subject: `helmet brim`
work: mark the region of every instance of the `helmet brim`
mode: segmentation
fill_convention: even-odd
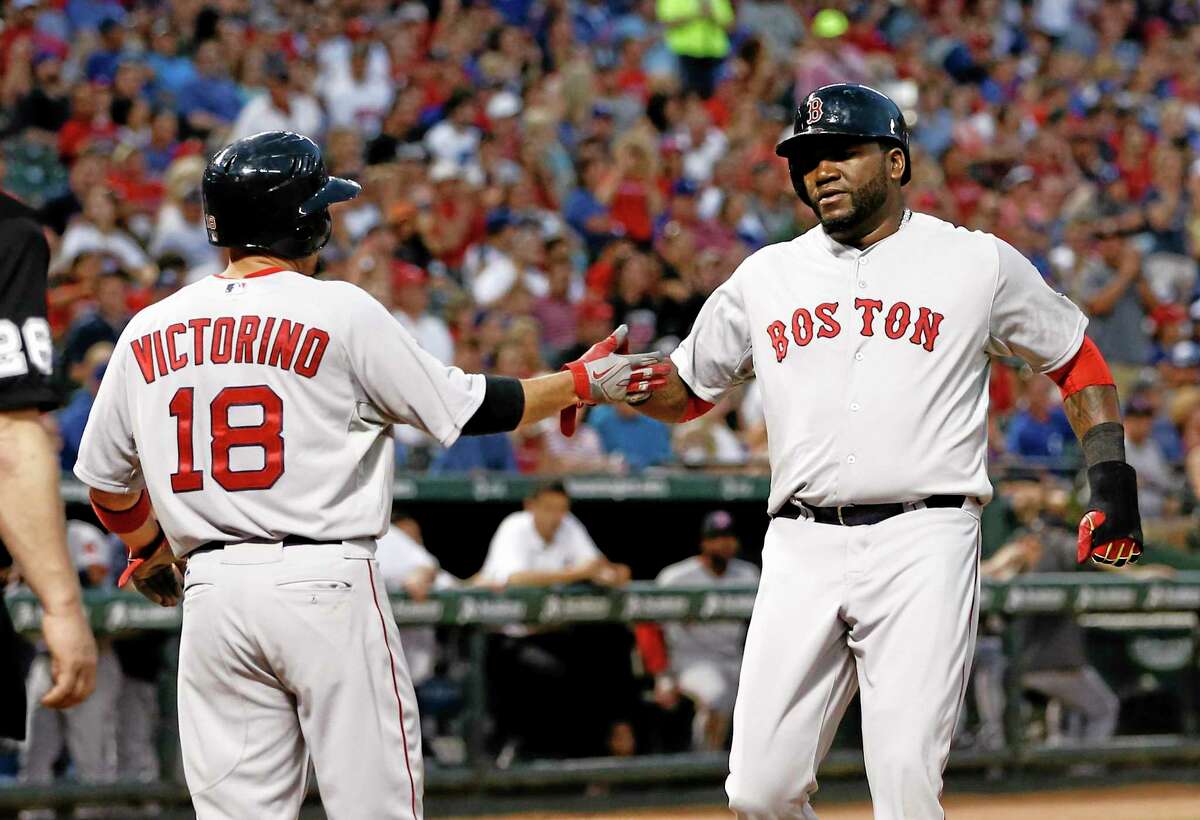
[[[309,216],[325,210],[332,204],[353,199],[358,196],[361,191],[361,186],[356,182],[342,178],[330,177],[328,181],[314,194],[302,204],[299,209],[300,216]]]
[[[866,142],[887,139],[879,136],[848,133],[844,131],[832,130],[813,129],[785,137],[776,145],[775,152],[777,156],[786,158],[794,157],[807,151],[811,151],[818,143],[845,142]]]

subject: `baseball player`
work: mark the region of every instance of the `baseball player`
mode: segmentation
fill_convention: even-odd
[[[54,765],[65,747],[69,752],[77,780],[87,783],[111,782],[116,776],[116,706],[121,688],[120,667],[109,640],[102,638],[98,640],[98,655],[95,690],[85,702],[63,711],[47,709],[36,701],[51,687],[49,656],[39,651],[31,666],[27,686],[31,701],[28,719],[27,741],[22,753],[21,781],[32,784],[48,784],[52,782]],[[66,525],[68,548],[83,589],[98,589],[110,587],[111,549],[107,537],[95,527],[83,521],[69,520]]]
[[[39,701],[46,706],[63,709],[81,703],[94,690],[97,659],[96,645],[81,604],[80,586],[67,549],[57,461],[49,438],[39,419],[39,412],[56,407],[58,395],[51,385],[53,355],[50,329],[46,317],[46,285],[50,251],[33,209],[0,192],[0,340],[0,537],[43,607],[41,632],[50,656],[49,676],[52,684]],[[26,700],[19,645],[6,608],[0,600],[0,710],[0,737],[23,739],[25,732]]]
[[[1088,465],[1091,505],[1078,530],[1079,559],[1119,565],[1137,560],[1142,546],[1134,471],[1127,463],[1114,381],[1096,346],[1085,336],[1086,318],[1074,304],[1048,287],[1032,265],[1003,240],[906,209],[901,189],[911,176],[907,127],[900,109],[883,94],[861,85],[835,84],[812,91],[797,111],[793,132],[778,145],[797,193],[815,212],[821,224],[791,241],[768,246],[752,254],[706,301],[690,334],[671,356],[676,372],[639,409],[666,422],[684,422],[702,413],[734,386],[756,377],[762,393],[772,474],[761,581],[746,644],[735,711],[728,791],[731,808],[745,818],[811,818],[816,769],[855,690],[861,691],[864,754],[877,820],[941,819],[942,773],[963,697],[976,629],[980,506],[992,495],[985,464],[989,355],[1017,355],[1058,384]]]
[[[681,693],[694,702],[693,745],[696,749],[719,750],[725,746],[735,699],[746,629],[744,621],[672,623],[663,625],[638,625],[636,632],[648,671],[655,675],[655,699],[661,705],[670,709]],[[755,565],[736,557],[739,547],[732,516],[725,510],[714,510],[705,516],[701,528],[699,554],[664,568],[655,581],[664,587],[709,587],[755,585],[761,574]]]
[[[296,818],[305,793],[307,760],[312,759],[330,818],[418,818],[423,815],[420,740],[412,686],[374,558],[375,539],[386,531],[391,501],[394,423],[412,424],[449,445],[461,435],[508,431],[582,402],[617,402],[660,386],[669,366],[648,355],[621,355],[622,331],[601,342],[561,373],[522,381],[465,373],[434,360],[376,301],[354,285],[312,278],[319,250],[331,235],[330,205],[357,196],[358,184],[329,176],[316,143],[293,132],[263,132],[228,145],[210,160],[201,183],[209,242],[229,249],[229,267],[137,313],[116,345],[86,428],[74,473],[88,485],[99,520],[127,544],[131,559],[120,580],[167,607],[183,599],[178,704],[184,770],[198,818]]]

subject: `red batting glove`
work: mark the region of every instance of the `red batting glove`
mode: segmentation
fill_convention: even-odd
[[[622,324],[610,336],[595,344],[578,359],[563,365],[562,370],[569,370],[572,364],[591,362],[614,353],[621,354],[628,354],[628,325]],[[564,436],[571,437],[576,429],[578,408],[585,404],[581,401],[560,411],[560,430]]]
[[[1132,538],[1122,538],[1094,545],[1093,536],[1095,530],[1104,524],[1106,517],[1102,511],[1092,510],[1085,514],[1078,527],[1077,552],[1077,562],[1082,563],[1090,558],[1095,563],[1109,564],[1119,567],[1137,562],[1143,552],[1139,542]]]

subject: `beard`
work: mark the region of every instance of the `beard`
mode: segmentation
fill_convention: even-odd
[[[851,205],[849,212],[839,217],[827,219],[816,209],[818,218],[827,233],[852,233],[854,228],[866,221],[884,205],[888,196],[888,182],[881,165],[879,173],[859,189],[848,193]]]
[[[712,554],[708,554],[708,560],[712,571],[717,575],[723,575],[727,568],[729,563],[729,559],[722,555]]]

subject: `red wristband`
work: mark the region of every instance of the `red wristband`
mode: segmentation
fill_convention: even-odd
[[[576,360],[562,366],[572,374],[574,391],[578,399],[585,402],[590,400],[590,396],[589,381],[586,366],[581,360]]]
[[[101,523],[112,533],[121,535],[136,531],[145,523],[149,516],[151,509],[151,503],[147,492],[143,489],[136,503],[131,507],[125,510],[112,510],[99,505],[95,500],[91,499],[92,507]]]

